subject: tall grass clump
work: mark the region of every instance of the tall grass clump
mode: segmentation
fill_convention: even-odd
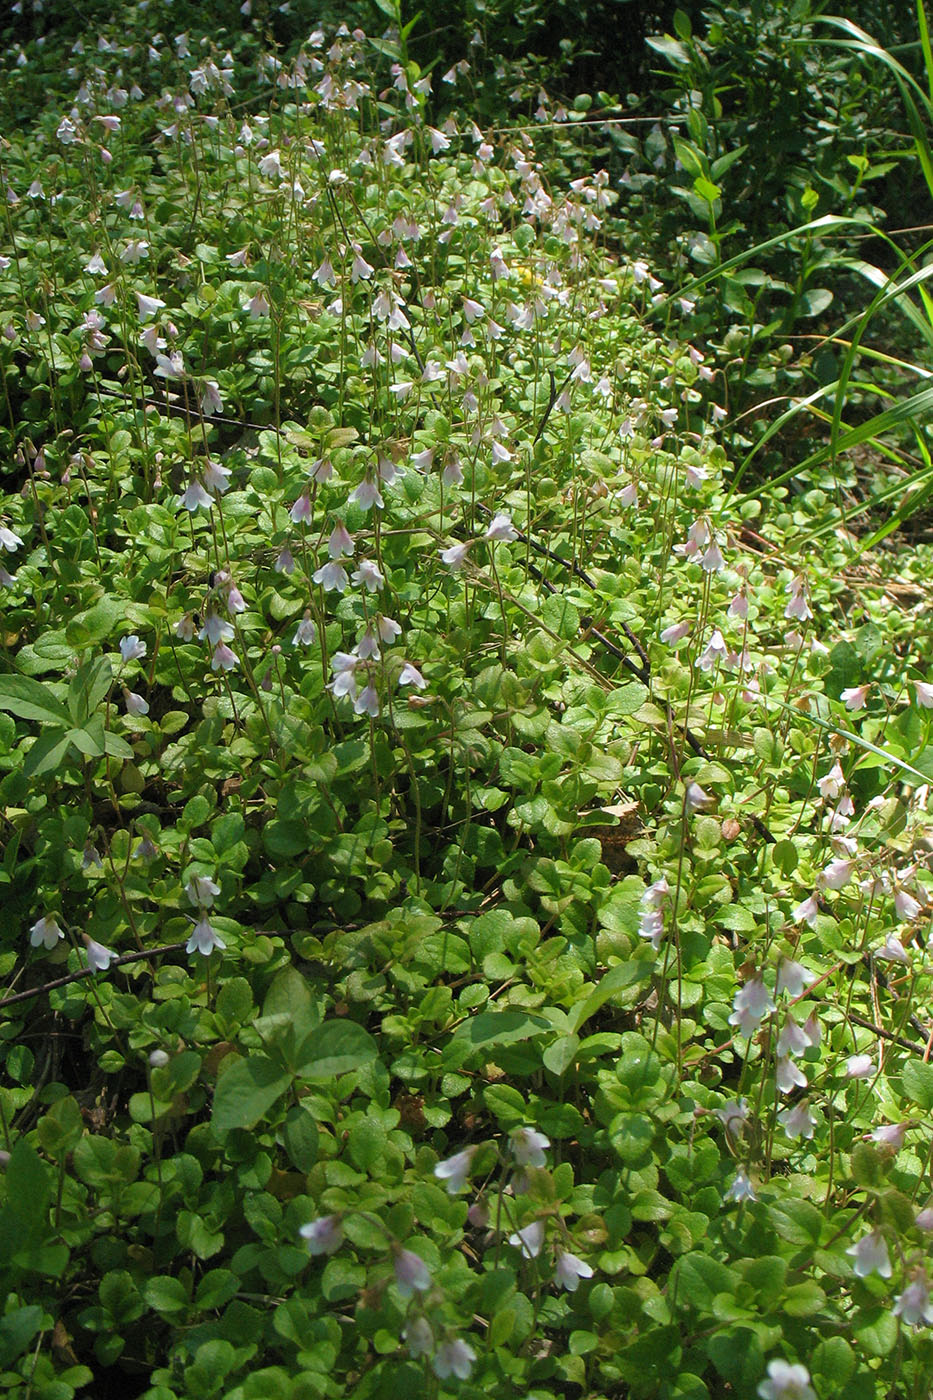
[[[691,335],[706,335],[729,388],[727,445],[739,460],[734,485],[744,490],[739,505],[786,484],[832,482],[834,501],[863,548],[876,545],[922,512],[930,492],[929,456],[924,425],[929,403],[930,300],[927,285],[930,244],[922,222],[933,180],[928,128],[933,111],[933,68],[925,9],[918,0],[911,44],[903,14],[887,28],[906,37],[894,53],[854,21],[807,6],[722,6],[704,10],[705,34],[696,31],[684,11],[674,15],[674,32],[650,41],[672,71],[675,85],[668,93],[678,125],[666,136],[660,125],[635,151],[643,171],[625,177],[661,238],[673,237],[682,271],[677,291],[692,304]],[[695,226],[665,235],[664,219],[680,208]],[[835,527],[835,511],[809,523],[808,540]],[[896,229],[879,201],[898,205],[896,220],[917,226]],[[666,185],[676,199],[666,204],[656,196]],[[643,173],[652,158],[657,174]]]

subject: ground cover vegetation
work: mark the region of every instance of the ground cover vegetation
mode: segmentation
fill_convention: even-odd
[[[452,4],[440,32],[394,3],[201,11],[157,0],[62,20],[23,2],[9,19],[3,89],[0,369],[2,376],[0,763],[3,1019],[0,1029],[0,1388],[14,1397],[263,1400],[350,1397],[928,1398],[933,1377],[933,1097],[928,786],[933,770],[925,499],[931,484],[927,220],[933,69],[922,7],[872,41],[869,16],[769,5],[643,14],[655,84],[635,98],[613,78],[599,41],[606,5],[586,9],[595,29],[553,38],[562,5]],[[571,90],[586,64],[606,89]]]

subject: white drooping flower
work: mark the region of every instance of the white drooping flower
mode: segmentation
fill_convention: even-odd
[[[878,959],[900,963],[904,965],[909,965],[910,961],[909,953],[900,940],[893,932],[889,932],[884,943],[880,949],[875,950],[874,957]]]
[[[577,1290],[580,1279],[588,1279],[593,1277],[593,1270],[591,1266],[577,1256],[567,1251],[560,1251],[557,1256],[554,1277],[554,1282],[560,1287],[573,1293]]]
[[[778,1058],[776,1065],[776,1083],[778,1091],[783,1094],[791,1093],[795,1087],[805,1088],[808,1082],[806,1076],[788,1055]]]
[[[422,1316],[417,1316],[402,1330],[402,1336],[408,1348],[410,1355],[415,1358],[422,1356],[430,1355],[434,1349],[434,1334],[426,1318]]]
[[[310,646],[315,642],[317,634],[314,622],[310,616],[308,610],[298,624],[292,641],[294,645]]]
[[[147,650],[146,646],[137,635],[132,634],[122,637],[119,644],[121,655],[124,662],[144,658]]]
[[[378,591],[383,587],[385,581],[383,575],[375,561],[363,559],[352,575],[353,581],[371,593]]]
[[[777,1008],[769,990],[761,977],[755,977],[742,987],[735,996],[733,1011],[729,1018],[729,1023],[737,1027],[740,1035],[749,1038],[754,1035],[764,1018]]]
[[[751,1182],[744,1168],[739,1168],[733,1181],[725,1194],[725,1199],[732,1202],[757,1201],[757,1195]]]
[[[800,1056],[814,1043],[808,1025],[801,1026],[792,1015],[788,1015],[783,1024],[777,1041],[777,1053],[779,1057],[791,1055]]]
[[[197,952],[206,957],[208,956],[217,948],[222,950],[226,948],[226,944],[209,923],[205,913],[195,925],[186,945],[186,953],[191,954]]]
[[[918,917],[922,911],[922,905],[910,894],[902,888],[897,888],[894,898],[895,912],[900,920],[908,922],[912,921]]]
[[[517,539],[518,535],[509,515],[505,513],[499,513],[494,516],[484,534],[484,538],[489,541],[511,542]]]
[[[317,1218],[300,1227],[299,1233],[306,1243],[309,1251],[312,1255],[330,1254],[335,1252],[343,1242],[343,1232],[339,1216],[331,1214]]]
[[[139,321],[144,322],[155,316],[159,310],[164,309],[166,303],[161,298],[146,295],[137,291],[136,295],[138,306]]]
[[[726,659],[728,652],[721,630],[716,629],[703,651],[697,659],[696,664],[701,671],[710,672]]]
[[[508,1244],[520,1249],[524,1257],[530,1259],[537,1257],[543,1245],[545,1228],[542,1221],[536,1220],[509,1236]]]
[[[411,662],[406,662],[403,666],[398,678],[398,684],[401,686],[413,686],[417,689],[422,690],[426,688],[427,682],[421,672]]]
[[[901,1317],[906,1326],[933,1325],[933,1302],[930,1297],[930,1288],[929,1281],[924,1271],[921,1269],[915,1272],[912,1280],[900,1295],[896,1297],[892,1310],[893,1315]]]
[[[856,1275],[863,1278],[874,1272],[885,1278],[891,1278],[892,1268],[885,1238],[876,1229],[863,1236],[853,1245],[847,1249],[846,1253],[854,1258],[853,1268]]]
[[[533,1128],[520,1127],[513,1130],[511,1134],[511,1144],[512,1154],[518,1166],[542,1167],[546,1164],[545,1149],[551,1145],[548,1138]]]
[[[462,1380],[468,1379],[476,1354],[472,1348],[461,1339],[455,1338],[442,1343],[438,1348],[432,1360],[432,1368],[438,1378],[445,1379],[452,1376]]]
[[[828,773],[818,780],[817,786],[823,799],[836,799],[845,788],[845,778],[841,765],[837,759]]]
[[[818,903],[815,895],[812,895],[796,906],[792,914],[793,923],[805,922],[811,927],[815,927],[815,922],[820,912]]]
[[[689,782],[686,787],[685,794],[687,811],[695,811],[710,804],[713,798],[695,782]]]
[[[845,887],[851,879],[855,861],[836,858],[823,869],[817,879],[818,885],[822,888],[838,891]]]
[[[684,620],[669,626],[660,632],[660,641],[668,646],[675,647],[686,638],[690,631],[692,624],[688,621]]]
[[[748,1111],[747,1100],[743,1097],[736,1100],[730,1100],[720,1107],[712,1110],[724,1125],[727,1135],[734,1141],[740,1136],[743,1128],[748,1119]]]
[[[870,1136],[872,1141],[878,1142],[897,1151],[902,1147],[906,1130],[910,1126],[910,1122],[901,1122],[896,1124],[884,1124],[873,1130]]]
[[[768,1363],[768,1378],[759,1384],[757,1393],[761,1400],[817,1400],[816,1394],[811,1385],[809,1373],[803,1365],[787,1363],[782,1359],[775,1359]]]
[[[431,1274],[425,1262],[411,1250],[397,1248],[394,1257],[394,1268],[396,1283],[403,1298],[411,1298],[415,1291],[426,1291],[431,1285]]]
[[[471,547],[471,540],[449,546],[440,552],[441,561],[452,571],[457,571],[462,565]]]
[[[454,1195],[464,1188],[468,1182],[472,1161],[476,1151],[476,1147],[469,1147],[439,1162],[434,1166],[434,1175],[440,1180],[445,1181],[448,1194]]]
[[[189,880],[185,887],[185,891],[192,904],[203,909],[211,907],[215,898],[220,892],[220,888],[211,878],[194,875]]]
[[[860,710],[865,706],[870,685],[865,684],[861,686],[848,688],[841,691],[840,698],[848,710],[855,712]]]
[[[798,962],[788,958],[783,958],[779,966],[776,985],[776,992],[779,996],[785,990],[792,999],[798,999],[803,993],[815,980],[815,975]]]
[[[790,596],[784,612],[785,618],[806,621],[812,617],[812,613],[808,605],[806,593],[806,581],[803,575],[798,575],[786,586]]]
[[[670,891],[666,878],[662,876],[649,887],[641,897],[640,908],[639,936],[649,940],[655,952],[659,951],[661,939],[663,935],[664,923],[662,910]]]
[[[816,1122],[809,1108],[805,1103],[801,1102],[791,1107],[779,1111],[778,1118],[788,1136],[794,1138],[812,1139],[816,1126]]]
[[[34,947],[42,946],[48,951],[53,950],[59,941],[64,938],[64,934],[54,917],[47,914],[38,919],[30,930],[30,944]]]
[[[851,1055],[846,1062],[846,1074],[847,1078],[860,1079],[870,1078],[875,1074],[877,1066],[871,1055],[866,1053]]]

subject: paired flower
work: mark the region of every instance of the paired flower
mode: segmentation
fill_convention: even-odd
[[[667,880],[662,876],[649,887],[641,897],[640,906],[639,936],[649,940],[654,951],[659,951],[664,925],[662,910],[670,891]]]
[[[209,922],[206,910],[212,906],[215,898],[220,892],[220,888],[211,878],[192,875],[186,885],[185,891],[189,899],[198,909],[200,917],[196,923],[186,946],[186,952],[190,954],[198,952],[207,958],[216,948],[223,950],[227,945]]]
[[[735,996],[733,1013],[729,1016],[729,1023],[737,1027],[739,1034],[749,1039],[758,1029],[765,1017],[776,1010],[776,1005],[769,990],[761,977],[755,977],[743,986]]]

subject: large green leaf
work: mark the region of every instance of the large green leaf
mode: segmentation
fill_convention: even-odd
[[[129,759],[133,757],[133,750],[125,740],[108,729],[104,735],[104,748],[106,753],[112,757],[123,759]]]
[[[105,656],[83,662],[79,667],[69,686],[67,704],[72,721],[77,726],[83,726],[96,709],[108,691],[112,683],[112,667],[109,659]]]
[[[68,623],[66,629],[66,638],[71,645],[78,647],[101,643],[113,635],[126,616],[126,606],[124,602],[113,597],[105,596],[85,612],[75,615]]]
[[[279,1064],[265,1056],[255,1055],[238,1061],[220,1074],[215,1092],[211,1124],[216,1135],[222,1136],[234,1129],[254,1127],[292,1082],[292,1075]]]
[[[82,755],[92,758],[101,758],[105,751],[105,738],[102,715],[92,715],[84,726],[71,729],[67,732],[69,739]]]
[[[71,748],[71,739],[69,733],[61,728],[57,727],[42,734],[32,746],[26,756],[23,765],[23,772],[28,777],[39,776],[57,769],[67,756]]]
[[[0,1365],[6,1369],[24,1352],[41,1328],[44,1314],[42,1308],[34,1306],[17,1307],[0,1320]]]
[[[933,1106],[933,1065],[909,1059],[901,1072],[901,1085],[906,1096],[923,1110],[928,1112]]]
[[[20,718],[58,726],[67,726],[70,721],[69,713],[49,687],[29,677],[17,674],[0,675],[0,710],[6,710]]]
[[[676,1262],[671,1272],[671,1288],[676,1287],[683,1304],[703,1312],[711,1312],[715,1296],[724,1292],[734,1297],[738,1289],[739,1280],[737,1274],[719,1261],[699,1251],[693,1251]]]
[[[293,967],[286,967],[276,975],[264,1000],[262,1014],[255,1023],[261,1034],[265,1045],[279,1055],[285,1063],[294,1068],[305,1054],[304,1047],[307,1037],[321,1024],[322,1012],[312,995],[306,978]]]
[[[452,1038],[452,1045],[464,1045],[486,1052],[496,1047],[510,1045],[553,1030],[551,1023],[541,1016],[514,1010],[484,1011],[464,1022],[456,1030]]]
[[[378,1053],[376,1042],[362,1026],[350,1019],[335,1019],[326,1022],[311,1032],[302,1045],[298,1057],[298,1073],[307,1079],[328,1080],[349,1072],[375,1059]]]
[[[650,960],[636,960],[619,964],[609,970],[589,995],[571,1009],[568,1019],[573,1030],[577,1031],[612,997],[629,988],[649,979],[654,966]]]
[[[35,1149],[21,1137],[15,1144],[6,1167],[5,1180],[7,1203],[0,1212],[0,1266],[7,1266],[20,1249],[38,1246],[51,1231],[47,1214],[51,1196],[48,1167],[43,1163]]]

